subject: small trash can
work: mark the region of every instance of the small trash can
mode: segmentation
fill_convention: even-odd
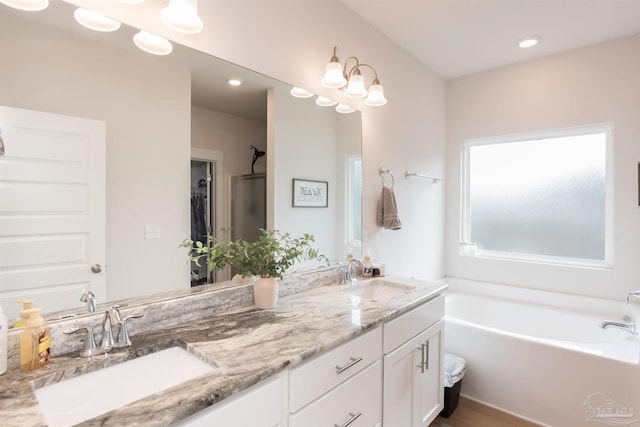
[[[444,407],[439,415],[445,418],[448,418],[456,408],[458,404],[462,379],[464,376],[466,369],[466,363],[464,359],[456,355],[448,353],[445,353],[444,362]]]

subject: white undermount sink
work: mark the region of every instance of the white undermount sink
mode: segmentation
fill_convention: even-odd
[[[406,294],[415,290],[416,286],[402,284],[377,278],[375,279],[370,279],[359,283],[345,291],[350,295],[357,296],[375,302],[385,302],[396,297]]]
[[[41,409],[49,426],[53,427],[74,425],[130,403],[213,371],[213,367],[180,347],[173,347],[153,353],[37,389],[35,393]]]

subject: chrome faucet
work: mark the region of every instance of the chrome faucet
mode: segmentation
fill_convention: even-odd
[[[347,264],[344,271],[344,280],[346,284],[351,284],[357,280],[358,272],[354,268],[354,266],[362,270],[365,268],[361,261],[353,257]]]
[[[88,312],[93,314],[96,310],[96,301],[95,296],[93,292],[89,290],[90,291],[85,291],[81,296],[80,301],[84,303],[87,303]]]
[[[634,335],[636,334],[636,326],[635,322],[624,323],[622,322],[605,321],[605,322],[600,323],[600,327],[604,329],[611,327],[622,329],[627,331]]]
[[[115,342],[114,341],[112,329],[113,329],[112,318],[112,314],[117,313],[117,308],[109,307],[104,314],[102,325],[102,331],[100,347],[104,352],[110,351],[114,346]]]
[[[626,322],[620,322],[606,321],[601,323],[600,326],[601,328],[606,329],[610,327],[622,329],[627,331],[634,335],[638,334],[638,328],[637,323],[640,318],[640,290],[638,291],[632,291],[627,294],[626,299],[627,304],[632,304],[635,314],[633,317],[629,316],[625,316],[624,321]]]
[[[640,304],[640,290],[636,291],[633,291],[628,293],[626,297],[626,302],[629,303],[633,303]]]
[[[320,261],[324,261],[326,267],[330,266],[331,264],[330,260],[323,254],[321,254],[317,256],[317,260]]]

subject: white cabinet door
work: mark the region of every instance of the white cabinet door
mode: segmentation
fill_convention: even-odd
[[[420,335],[420,344],[424,346],[424,369],[418,367],[416,373],[417,378],[416,383],[416,422],[414,425],[422,427],[428,427],[430,423],[434,420],[443,408],[444,397],[443,378],[443,363],[444,359],[443,344],[443,326],[444,322],[442,320],[428,329]],[[422,354],[419,354],[420,358],[420,363],[423,363]]]
[[[383,416],[383,426],[428,426],[436,417],[443,406],[443,375],[442,371],[443,355],[442,337],[443,321],[437,323],[384,357]]]

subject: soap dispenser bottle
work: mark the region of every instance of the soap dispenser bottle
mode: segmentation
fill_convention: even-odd
[[[28,309],[33,308],[33,305],[34,301],[32,300],[24,299],[22,300],[16,300],[15,303],[22,304],[23,306],[21,311],[20,312],[20,316],[15,322],[13,326],[13,327],[17,328],[26,326],[26,320],[28,316],[23,312]]]
[[[22,311],[26,317],[24,330],[20,336],[20,369],[25,370],[33,370],[44,366],[50,360],[50,342],[49,331],[44,324],[44,320],[40,314],[41,308],[31,308]]]
[[[0,375],[4,374],[7,370],[8,356],[8,322],[7,317],[4,313],[0,305]]]

